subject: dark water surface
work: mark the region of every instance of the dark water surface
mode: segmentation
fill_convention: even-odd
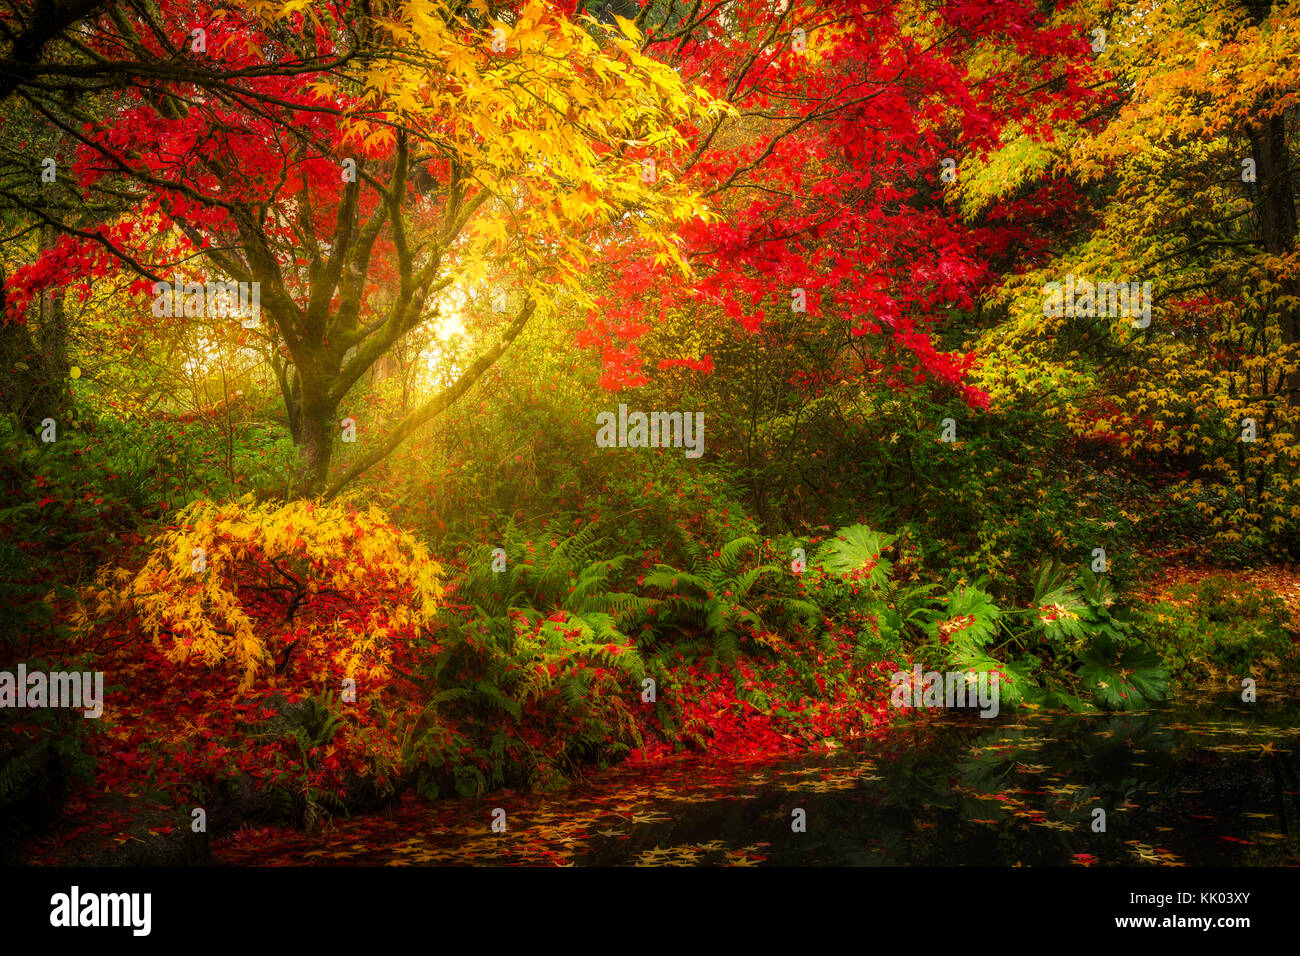
[[[218,862],[404,865],[509,864],[540,865],[1221,865],[1300,865],[1300,706],[1295,698],[1263,697],[1248,705],[1232,694],[1187,697],[1158,709],[1121,715],[1009,714],[989,720],[973,715],[931,718],[902,725],[882,742],[862,742],[821,754],[739,761],[689,757],[593,773],[586,782],[556,794],[494,793],[481,802],[415,803],[384,814],[339,819],[312,836],[279,829],[243,832],[215,848]],[[491,830],[492,810],[505,809],[506,832]],[[805,811],[806,832],[793,832],[796,808]],[[1094,830],[1097,808],[1105,811],[1105,832]]]

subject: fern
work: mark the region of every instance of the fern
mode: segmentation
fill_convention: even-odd
[[[0,805],[16,802],[18,796],[44,771],[47,761],[47,746],[42,743],[19,752],[0,767]]]
[[[739,654],[739,636],[733,631],[722,631],[717,636],[713,646],[714,653],[719,662],[727,666],[734,664]]]
[[[718,573],[728,576],[734,575],[739,568],[742,555],[757,544],[752,537],[742,536],[724,544],[720,550],[712,566]]]
[[[665,565],[661,566],[643,576],[645,586],[655,587],[670,591],[676,591],[686,588],[692,589],[707,597],[712,593],[712,582],[700,576],[672,568]]]
[[[915,631],[924,631],[933,612],[931,607],[936,600],[928,596],[931,592],[939,589],[940,585],[933,583],[911,588],[905,588],[897,582],[889,581],[884,588],[883,605],[875,609],[876,623],[883,637],[891,640],[908,636]]]
[[[658,603],[654,598],[626,593],[618,592],[616,593],[601,593],[588,596],[582,603],[583,608],[610,613],[617,619],[641,619]]]
[[[739,537],[723,545],[714,556],[706,558],[703,549],[693,549],[700,560],[688,571],[661,565],[642,577],[644,585],[667,592],[659,601],[658,616],[661,623],[684,632],[702,630],[713,636],[715,647],[719,638],[736,634],[742,628],[758,629],[763,623],[761,613],[751,605],[751,593],[765,576],[780,573],[773,564],[742,568],[742,558],[756,543],[752,537]]]
[[[822,610],[813,602],[803,599],[788,598],[778,595],[771,599],[772,606],[786,619],[810,627],[816,624],[822,615]]]
[[[518,702],[505,695],[494,682],[486,680],[474,682],[471,689],[475,703],[503,712],[517,719],[521,716],[521,708]]]

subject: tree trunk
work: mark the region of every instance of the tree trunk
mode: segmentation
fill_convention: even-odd
[[[70,394],[67,349],[68,330],[62,289],[56,288],[43,292],[28,313],[29,322],[8,319],[3,289],[7,278],[0,264],[0,362],[7,373],[0,391],[0,407],[18,416],[24,429],[30,431],[38,430],[43,419],[52,418],[64,429],[70,423],[72,409]],[[54,228],[47,226],[42,230],[40,247],[43,252],[52,247],[56,239]]]
[[[1293,181],[1290,150],[1286,133],[1286,113],[1271,116],[1249,129],[1258,182],[1255,200],[1263,245],[1272,256],[1289,256],[1295,250],[1297,230],[1296,195]],[[1278,304],[1277,316],[1282,342],[1291,348],[1300,344],[1300,310],[1289,304]],[[1281,303],[1300,296],[1300,281],[1293,277],[1277,277],[1279,286],[1274,297]],[[1293,407],[1300,406],[1300,367],[1285,376],[1286,401]],[[1252,19],[1258,24],[1271,12],[1270,4],[1251,5]]]
[[[295,493],[299,497],[313,497],[323,492],[332,457],[336,425],[336,410],[317,407],[309,407],[304,404],[300,416],[299,467]]]
[[[53,400],[64,406],[69,395],[68,376],[70,365],[67,355],[68,330],[62,288],[51,288],[40,296],[40,322],[37,330],[38,344],[42,353],[44,369],[50,383]],[[54,247],[58,237],[53,226],[47,224],[43,230],[41,247],[43,252]]]

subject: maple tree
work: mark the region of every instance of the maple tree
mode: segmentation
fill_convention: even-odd
[[[92,615],[123,614],[163,649],[168,660],[215,666],[231,661],[240,673],[240,689],[249,689],[260,675],[285,673],[296,655],[306,660],[307,681],[321,682],[333,672],[347,679],[385,680],[393,642],[431,620],[442,593],[440,568],[410,534],[394,530],[380,511],[299,501],[279,508],[244,501],[223,506],[200,501],[176,516],[176,526],[150,542],[151,556],[134,575],[125,568],[103,569],[96,586],[85,591],[87,605],[72,618],[74,626],[87,628]]]
[[[1009,315],[985,334],[981,346],[988,356],[979,377],[1000,404],[1033,407],[1080,439],[1110,446],[1129,459],[1156,460],[1183,474],[1175,498],[1205,514],[1220,544],[1258,546],[1293,535],[1297,519],[1300,335],[1292,139],[1283,115],[1294,97],[1296,10],[1286,5],[1223,2],[1207,5],[1113,4],[1112,43],[1101,61],[1114,78],[1107,114],[1063,127],[1056,146],[1027,153],[1023,143],[1010,143],[982,170],[974,169],[960,186],[967,211],[976,212],[1006,193],[1005,165],[1018,159],[1021,178],[1064,177],[1101,192],[1101,207],[1081,222],[1075,240],[1004,281],[992,301]],[[1103,279],[1141,277],[1152,280],[1154,311],[1148,328],[1136,329],[1128,316],[1083,320],[1043,314],[1042,286],[1069,274]]]
[[[1033,5],[820,2],[726,7],[703,5],[657,17],[657,5],[643,7],[649,49],[735,108],[701,131],[683,169],[725,216],[713,222],[693,221],[684,232],[698,281],[675,284],[637,258],[614,277],[600,317],[591,316],[582,343],[604,346],[608,385],[639,383],[635,338],[649,331],[647,305],[637,290],[655,288],[660,322],[673,314],[723,316],[753,333],[772,317],[796,313],[812,334],[825,334],[821,325],[838,323],[869,344],[835,370],[902,389],[924,381],[939,382],[973,405],[984,403],[984,394],[965,380],[975,357],[947,349],[934,338],[949,309],[967,307],[992,274],[983,256],[1025,237],[1023,226],[997,219],[972,228],[943,198],[946,168],[995,149],[1004,130],[1016,129],[1023,137],[1050,137],[1052,123],[1080,113],[1089,103],[1087,45],[1067,7],[1045,16]],[[703,361],[687,347],[700,335],[688,329],[672,336],[679,350],[666,361]]]
[[[158,295],[157,283],[220,276],[257,286],[269,324],[240,343],[267,351],[302,457],[298,492],[336,491],[456,399],[500,356],[536,311],[553,310],[564,294],[582,300],[580,274],[595,249],[621,232],[634,233],[662,263],[681,261],[668,226],[703,213],[698,201],[669,175],[645,177],[648,162],[683,146],[676,124],[711,116],[721,107],[640,52],[630,25],[598,39],[555,7],[535,1],[508,8],[415,3],[370,8],[251,2],[245,5],[163,4],[161,24],[116,8],[89,20],[81,45],[91,59],[161,65],[156,76],[108,83],[113,100],[101,117],[26,84],[19,92],[69,143],[71,173],[88,196],[131,197],[135,212],[78,229],[14,194],[8,197],[65,232],[62,242],[10,278],[10,315],[21,316],[33,294],[52,285],[85,286],[125,267],[136,275],[133,293]],[[439,315],[444,289],[494,281],[511,319],[486,331],[484,347],[451,384],[388,429],[366,421],[376,434],[367,453],[336,480],[326,482],[342,407],[355,384],[403,336]]]

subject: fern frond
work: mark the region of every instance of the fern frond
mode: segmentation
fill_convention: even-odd
[[[744,552],[758,543],[753,537],[742,536],[724,544],[720,550],[719,555],[713,563],[725,576],[730,576],[735,573],[739,565],[740,559]]]

